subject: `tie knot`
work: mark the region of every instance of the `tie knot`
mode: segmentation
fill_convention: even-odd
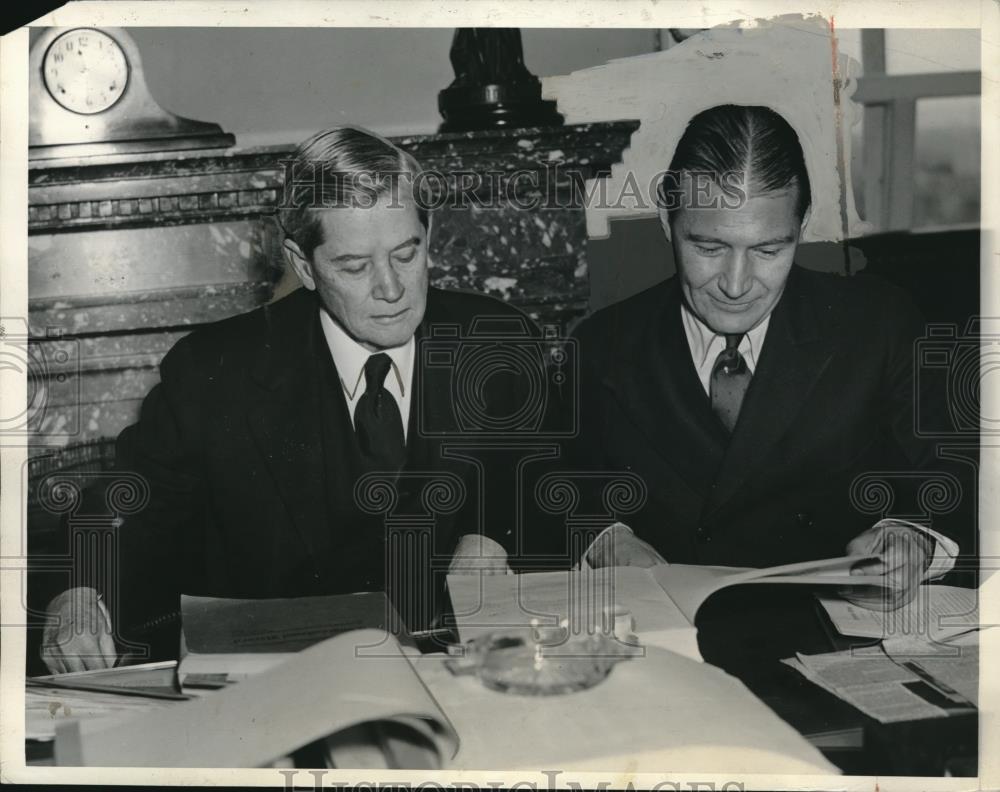
[[[730,351],[737,350],[742,340],[744,334],[725,334],[725,350]]]
[[[366,384],[366,390],[374,396],[382,389],[386,377],[392,364],[391,359],[386,353],[379,353],[370,356],[366,362],[364,368]]]

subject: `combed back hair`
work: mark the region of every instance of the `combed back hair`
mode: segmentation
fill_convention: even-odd
[[[290,158],[283,160],[285,181],[282,200],[277,213],[278,220],[286,236],[293,240],[307,258],[311,258],[316,248],[324,243],[320,211],[353,206],[372,206],[375,198],[389,195],[393,202],[401,206],[403,201],[409,198],[420,167],[415,158],[383,137],[358,127],[340,126],[319,132],[300,144]],[[417,201],[418,217],[426,230],[428,223],[428,213],[425,203]]]
[[[736,172],[742,174],[744,189],[751,195],[783,190],[794,185],[798,188],[797,213],[801,222],[811,202],[810,183],[799,138],[787,121],[775,111],[763,106],[742,106],[727,104],[704,110],[690,120],[676,148],[668,170],[676,179],[681,172],[711,174],[711,179],[720,185],[723,174]],[[661,182],[661,196],[665,185]],[[681,208],[677,205],[669,213]]]

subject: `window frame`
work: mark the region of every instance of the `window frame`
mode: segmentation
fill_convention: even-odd
[[[861,30],[862,60],[862,73],[853,99],[863,106],[863,129],[862,162],[863,167],[865,220],[872,224],[872,233],[914,230],[914,189],[916,134],[916,104],[919,99],[981,95],[981,71],[936,72],[893,75],[886,72],[886,40],[885,29]]]

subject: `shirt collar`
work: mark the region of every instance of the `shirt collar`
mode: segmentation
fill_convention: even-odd
[[[322,307],[320,313],[322,329],[339,375],[347,399],[352,402],[359,394],[358,387],[362,379],[364,367],[369,357],[375,353],[368,350],[351,337]],[[405,397],[411,380],[415,346],[415,340],[412,335],[404,345],[380,350],[388,355],[392,362],[394,375],[399,386],[400,394]]]
[[[713,346],[714,339],[722,339],[721,343],[724,347],[724,337],[708,328],[690,309],[682,299],[681,306],[682,320],[695,365],[701,371],[708,363],[708,358]],[[746,333],[740,345],[740,353],[750,357],[748,363],[751,369],[755,369],[770,320],[770,312],[759,324]]]

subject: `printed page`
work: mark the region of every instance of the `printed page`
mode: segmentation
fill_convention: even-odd
[[[943,684],[922,665],[924,658],[894,658],[873,646],[869,651],[860,654],[851,650],[820,655],[802,655],[783,661],[815,683],[882,723],[917,720],[974,712],[972,701],[947,685]],[[961,677],[968,678],[967,670],[962,670]]]
[[[979,633],[969,631],[945,644],[917,644],[906,636],[887,639],[883,643],[884,651],[897,662],[923,678],[946,696],[958,702],[965,701],[972,705],[979,705]]]
[[[979,628],[978,591],[974,589],[929,584],[920,586],[914,599],[898,609],[886,611],[863,608],[838,597],[820,596],[819,600],[839,633],[843,635],[882,639],[892,636],[909,636],[934,641],[942,641]]]
[[[444,765],[457,750],[458,737],[394,639],[383,631],[361,630],[337,636],[303,650],[279,666],[204,697],[130,717],[60,723],[56,728],[56,764],[66,766],[222,767],[263,767],[307,744],[362,724],[418,718],[433,731],[438,766]],[[360,650],[380,646],[380,653]]]

